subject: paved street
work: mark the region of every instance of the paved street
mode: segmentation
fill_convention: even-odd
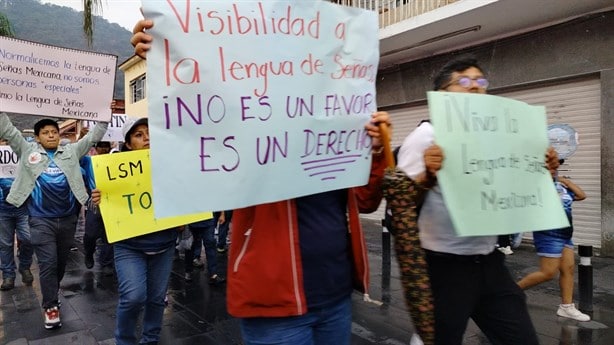
[[[62,317],[63,327],[59,330],[49,331],[44,329],[38,284],[38,271],[34,269],[36,279],[32,288],[23,286],[18,275],[16,289],[0,292],[0,344],[22,345],[113,344],[114,315],[117,298],[115,277],[103,276],[97,265],[91,271],[84,268],[82,250],[72,252],[65,279],[62,284]],[[161,345],[197,344],[202,345],[225,344],[241,344],[238,323],[226,313],[224,287],[213,287],[208,284],[205,274],[201,271],[196,274],[193,282],[187,284],[183,279],[183,263],[176,258],[169,288],[169,304],[165,314]],[[558,282],[546,283],[527,291],[530,311],[543,345],[559,344],[602,345],[614,345],[614,259],[595,257],[593,261],[594,273],[593,321],[581,323],[556,317],[556,308],[559,302]],[[352,344],[360,345],[375,344],[391,345],[408,344],[413,330],[410,319],[405,309],[399,281],[398,268],[393,257],[389,275],[383,259],[381,228],[375,222],[364,220],[368,235],[368,246],[371,264],[371,298],[386,302],[382,305],[364,302],[359,294],[354,294],[354,308]],[[507,257],[512,274],[519,277],[533,270],[537,264],[537,258],[531,245],[524,244],[512,255]],[[475,325],[470,324],[464,340],[465,345],[489,344]],[[220,259],[224,261],[225,255],[220,255]]]

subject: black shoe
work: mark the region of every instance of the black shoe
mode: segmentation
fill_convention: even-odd
[[[21,270],[20,273],[22,277],[22,282],[27,286],[31,286],[33,282],[34,278],[29,268],[24,270]]]
[[[104,266],[102,269],[102,275],[107,277],[112,276],[113,276],[114,272],[114,268],[111,266]]]
[[[93,268],[94,264],[94,259],[93,254],[90,254],[86,253],[84,257],[84,262],[87,269],[89,269]]]
[[[209,284],[213,285],[217,285],[222,284],[224,283],[226,279],[216,274],[209,278]]]
[[[13,277],[8,277],[10,278],[5,278],[2,280],[2,284],[0,286],[0,290],[5,291],[7,291],[13,289],[15,286],[15,278]]]
[[[192,263],[194,267],[200,268],[204,266],[204,265],[200,260],[199,258],[195,258]]]

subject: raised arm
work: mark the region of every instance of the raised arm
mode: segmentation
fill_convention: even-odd
[[[376,211],[383,197],[381,185],[386,165],[385,159],[381,151],[382,144],[379,123],[386,123],[390,129],[391,124],[388,112],[374,112],[371,119],[365,126],[368,134],[373,140],[372,150],[373,150],[371,169],[368,183],[364,186],[355,188],[357,199],[359,209],[361,213],[368,213]]]
[[[108,126],[108,122],[101,122],[99,121],[94,128],[90,131],[76,143],[75,144],[75,152],[81,157],[88,153],[91,147],[96,143],[102,139],[106,131]]]
[[[574,201],[580,201],[585,199],[586,198],[586,194],[579,186],[574,183],[569,179],[564,177],[559,177],[558,180],[561,183],[567,188],[573,192],[575,196],[574,197]]]
[[[22,134],[12,123],[6,113],[0,113],[0,137],[6,140],[13,150],[15,152],[19,155],[23,152],[25,147],[29,144],[25,139]]]

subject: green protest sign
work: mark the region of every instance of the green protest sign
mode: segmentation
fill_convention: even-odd
[[[458,235],[465,236],[493,235],[560,228],[569,225],[549,172],[544,167],[544,156],[548,146],[545,109],[541,106],[532,106],[522,102],[497,96],[463,93],[439,92],[428,92],[429,111],[435,134],[435,141],[442,149],[445,156],[443,166],[437,175],[444,199]]]

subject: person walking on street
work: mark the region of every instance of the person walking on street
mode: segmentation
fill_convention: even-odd
[[[16,237],[18,245],[17,247],[19,265],[18,270],[21,275],[22,283],[27,286],[31,286],[33,282],[33,276],[30,269],[32,263],[33,249],[31,244],[27,208],[25,205],[17,207],[6,202],[6,198],[14,181],[14,178],[0,178],[0,269],[2,272],[2,282],[0,286],[0,290],[5,291],[15,288],[16,271],[14,242]]]
[[[579,321],[590,321],[590,316],[576,309],[573,299],[575,262],[574,245],[572,240],[573,230],[572,205],[574,201],[580,201],[586,198],[585,192],[568,178],[559,176],[557,169],[549,169],[570,225],[565,228],[533,232],[534,244],[539,257],[540,267],[538,271],[528,274],[517,283],[523,290],[553,279],[559,272],[559,282],[561,298],[561,303],[558,308],[557,315],[561,317],[569,318]],[[560,164],[565,161],[561,159]]]
[[[214,218],[216,222],[218,231],[217,240],[217,253],[225,253],[227,250],[227,239],[231,222],[232,216],[232,209],[227,211],[220,211],[214,212]]]
[[[496,250],[497,236],[475,236],[459,237],[456,233],[443,197],[436,175],[445,162],[443,149],[435,144],[434,131],[431,122],[423,122],[406,137],[398,153],[398,167],[406,173],[408,177],[425,186],[431,186],[427,192],[419,214],[418,225],[421,245],[424,249],[434,301],[435,327],[435,345],[460,345],[470,317],[493,344],[530,345],[538,344],[537,336],[528,311],[525,294],[514,281],[504,262],[504,254]],[[434,80],[434,91],[486,94],[488,81],[474,57],[460,56],[449,61],[437,74]],[[546,165],[553,168],[558,167],[558,159],[555,151],[550,147],[545,154]]]
[[[166,293],[171,270],[178,229],[171,228],[119,241],[113,244],[115,267],[118,283],[119,300],[116,313],[115,345],[155,344],[159,341],[165,304]],[[122,128],[122,133],[125,140],[122,151],[142,150],[150,147],[148,119],[144,118],[137,119],[127,118]],[[92,201],[95,205],[99,205],[102,198],[102,191],[95,188],[92,192]],[[142,320],[142,331],[140,336],[136,335],[141,312],[143,313]]]
[[[59,292],[60,283],[65,273],[65,268],[74,238],[79,210],[89,199],[82,175],[79,160],[88,153],[89,149],[104,136],[108,123],[99,121],[90,133],[75,143],[60,145],[59,125],[56,121],[46,118],[39,121],[34,125],[35,142],[28,142],[21,133],[11,122],[6,113],[0,115],[0,137],[5,138],[15,153],[19,155],[19,172],[5,201],[17,207],[26,204],[28,210],[31,242],[38,260],[40,286],[42,294],[42,306],[44,310],[44,325],[46,329],[61,328]]]
[[[108,242],[102,217],[97,206],[90,202],[85,209],[85,220],[83,241],[84,253],[84,263],[87,269],[93,268],[94,264],[94,256],[97,246],[97,241],[100,239],[102,243],[98,247],[99,251],[98,260],[104,275],[112,275],[114,271],[113,264],[113,247]],[[81,158],[81,165],[84,172],[84,179],[89,192],[95,189],[95,182],[91,158],[89,155]],[[111,147],[111,143],[107,141],[97,142],[95,149],[96,155],[109,154]]]
[[[191,232],[193,239],[191,248],[184,251],[185,280],[189,282],[193,280],[193,267],[200,267],[204,264],[200,263],[200,258],[195,253],[200,253],[204,245],[208,280],[209,284],[216,285],[221,284],[225,282],[225,278],[223,278],[218,270],[217,259],[215,233],[216,223],[214,218],[195,222],[187,225],[187,229]]]
[[[371,163],[369,179],[366,185],[354,188],[333,190],[292,199],[257,205],[233,210],[231,242],[228,259],[227,292],[227,302],[228,312],[239,319],[244,345],[279,345],[314,344],[350,345],[352,320],[351,315],[352,304],[351,295],[354,288],[361,291],[368,300],[369,272],[365,241],[358,212],[374,212],[382,200],[382,180],[386,163],[383,155],[379,124],[390,124],[389,114],[385,112],[374,112],[364,128],[371,139]],[[153,38],[145,31],[155,25],[149,20],[141,20],[136,24],[131,41],[137,55],[145,58]]]

